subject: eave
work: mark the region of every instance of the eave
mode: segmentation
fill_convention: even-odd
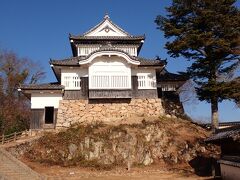
[[[69,34],[69,39],[75,41],[79,42],[82,41],[140,41],[145,40],[145,35],[133,36],[89,36],[77,35],[73,35]]]
[[[53,83],[49,83],[39,84],[27,84],[29,85],[23,84],[18,87],[18,91],[22,93],[27,97],[30,99],[32,93],[52,93],[50,94],[57,93],[63,93],[64,88],[65,87],[61,85],[57,82]]]
[[[121,50],[112,48],[111,47],[109,48],[105,48],[94,51],[88,55],[86,56],[81,56],[73,57],[61,60],[50,60],[50,63],[55,73],[57,73],[55,67],[67,66],[78,67],[81,61],[85,61],[90,58],[90,56],[94,55],[95,53],[102,52],[107,52],[111,51],[114,52],[118,52],[124,54],[133,60],[139,62],[138,67],[155,67],[164,68],[166,64],[167,64],[165,60],[160,60],[143,58],[138,56],[131,56],[127,53]]]
[[[217,130],[217,133],[212,135],[212,136],[206,139],[205,142],[209,143],[220,144],[220,143],[225,141],[228,140],[238,140],[239,142],[240,138],[240,126],[238,125],[236,126],[235,126],[227,128]]]

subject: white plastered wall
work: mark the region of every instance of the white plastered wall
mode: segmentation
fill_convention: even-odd
[[[53,106],[54,108],[58,108],[59,106],[59,101],[62,100],[62,94],[60,93],[52,93],[52,94],[48,92],[49,93],[42,93],[38,92],[40,93],[32,93],[31,96],[31,109],[42,109],[48,106]]]
[[[61,78],[63,81],[64,77],[65,76],[74,75],[78,75],[80,77],[88,77],[88,68],[63,68],[61,71]],[[61,83],[63,86],[62,82]]]
[[[66,89],[71,90],[79,90],[81,88],[80,83],[80,78],[83,77],[88,77],[88,71],[87,67],[83,68],[79,67],[75,68],[65,68],[61,70],[61,85],[66,85],[63,83],[67,83],[65,81],[65,77],[71,78],[70,82],[68,83],[71,83],[65,86],[65,91]],[[72,80],[73,76],[76,81],[76,77],[78,79],[77,82],[78,80],[78,85],[76,86],[72,86],[74,85],[73,78]]]
[[[136,76],[140,74],[150,74],[156,78],[156,70],[153,68],[133,68],[131,72],[132,76]]]
[[[131,68],[124,58],[116,56],[110,56],[112,57],[104,56],[98,56],[100,57],[96,57],[92,62],[89,67],[89,87],[92,88],[92,78],[90,77],[97,75],[101,76],[104,75],[113,75],[124,76],[128,76],[128,86],[125,88],[131,88]]]
[[[148,76],[152,77],[152,78],[155,82],[156,84],[156,70],[154,68],[148,67],[147,68],[143,67],[141,68],[133,68],[131,71],[131,75],[134,76]],[[157,89],[157,87],[151,87],[151,89]],[[143,89],[145,89],[144,87]],[[148,89],[147,87],[146,89]]]
[[[78,56],[84,55],[82,56],[84,56],[88,55],[93,52],[97,50],[99,50],[102,45],[98,44],[100,45],[89,45],[83,44],[85,45],[78,45],[77,50],[78,48]],[[116,50],[120,50],[125,52],[132,56],[137,56],[137,50],[138,46],[134,45],[117,45],[115,46]]]
[[[121,73],[125,73],[131,75],[131,69],[129,65],[127,64],[125,59],[121,57],[113,56],[110,57],[106,56],[99,56],[101,57],[96,57],[90,65],[89,68],[89,75],[93,74],[94,73],[114,73],[114,74]]]

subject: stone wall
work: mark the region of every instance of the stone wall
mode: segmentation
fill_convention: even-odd
[[[68,127],[72,124],[77,123],[84,123],[99,122],[101,121],[107,123],[127,123],[132,120],[142,120],[147,117],[155,118],[160,116],[164,114],[164,110],[162,106],[161,99],[132,99],[130,100],[97,100],[93,101],[89,100],[61,100],[59,106],[57,119],[56,128]]]
[[[184,109],[182,103],[180,102],[180,98],[178,94],[176,93],[178,92],[170,91],[165,91],[167,92],[163,92],[162,95],[161,100],[162,98],[162,105],[165,111],[165,113],[173,116],[179,117],[183,117],[184,115]]]

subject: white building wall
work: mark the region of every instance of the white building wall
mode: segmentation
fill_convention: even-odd
[[[150,74],[156,77],[156,70],[154,68],[148,67],[150,68],[141,67],[139,68],[132,68],[131,74],[133,75],[131,76],[137,76],[139,74],[144,74],[142,73]]]
[[[89,75],[93,74],[94,73],[115,73],[113,74],[124,73],[129,74],[131,77],[131,70],[130,66],[129,66],[124,58],[115,56],[107,57],[109,56],[102,56],[95,58],[91,64],[90,63],[89,70]]]
[[[65,76],[66,75],[72,74],[79,75],[81,77],[87,77],[88,75],[88,69],[87,67],[85,68],[65,68],[61,69],[61,78]]]
[[[79,45],[78,48],[78,56],[86,56],[95,51],[100,49],[101,45]],[[118,45],[113,47],[117,50],[120,50],[125,52],[132,56],[137,56],[137,46],[127,45]]]
[[[113,56],[110,57],[106,56],[102,56],[94,59],[92,63],[89,67],[89,88],[96,89],[94,88],[105,89],[113,89],[117,88],[122,89],[130,89],[131,87],[131,67],[127,64],[125,59],[121,57]]]
[[[121,50],[127,53],[132,56],[137,56],[137,46],[128,45],[124,45],[120,46],[122,45],[117,45],[116,48],[117,49]]]
[[[99,50],[101,46],[102,45],[79,45],[78,48],[78,56],[84,56],[88,55],[94,51]]]
[[[66,68],[61,70],[61,85],[64,85],[66,90],[77,90],[81,89],[81,85],[80,78],[83,77],[88,77],[88,69],[86,68]]]
[[[131,72],[132,76],[137,76],[138,78],[138,89],[157,89],[156,82],[156,70],[153,68],[137,68],[135,69],[131,69],[133,70]]]
[[[62,100],[62,94],[58,93],[60,94],[43,93],[32,93],[31,96],[31,109],[42,109],[46,107],[47,106],[53,106],[54,108],[58,108],[59,106],[59,101]]]

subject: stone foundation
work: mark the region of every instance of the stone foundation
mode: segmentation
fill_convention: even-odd
[[[133,99],[129,100],[113,100],[115,101],[107,100],[97,100],[93,101],[89,100],[61,100],[59,106],[57,118],[56,128],[69,127],[71,124],[78,123],[105,122],[106,123],[128,123],[128,120],[134,119],[135,120],[142,120],[147,117],[155,118],[160,116],[164,114],[164,110],[162,106],[161,99]]]

